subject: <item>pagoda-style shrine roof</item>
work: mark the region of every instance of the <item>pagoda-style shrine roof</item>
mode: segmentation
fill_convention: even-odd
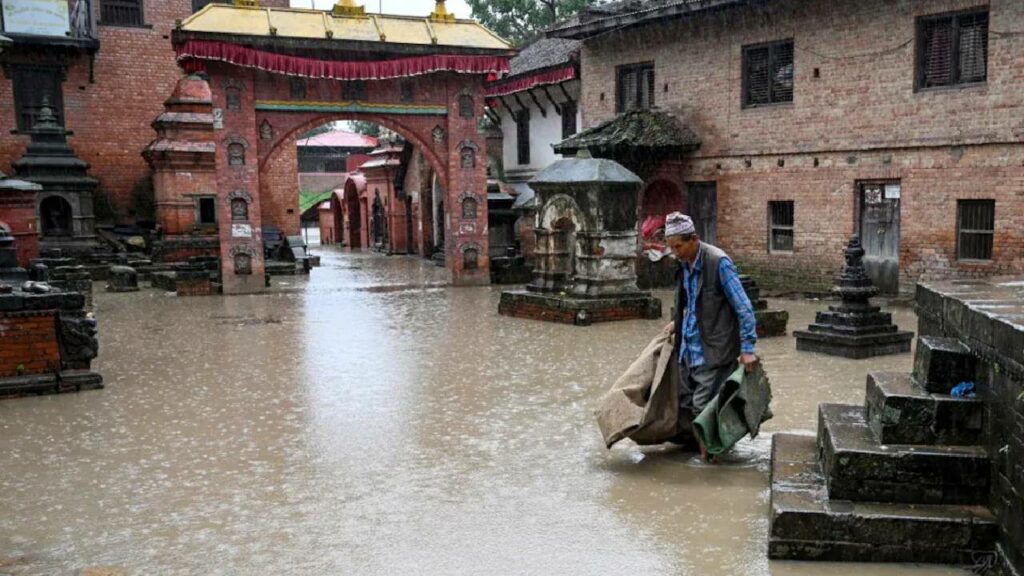
[[[645,109],[638,109],[619,114],[615,118],[588,129],[584,130],[554,146],[555,152],[564,155],[573,154],[580,149],[587,148],[594,156],[611,157],[626,153],[676,154],[695,150],[700,147],[700,141],[696,135],[676,117],[664,111]]]
[[[474,20],[377,14],[350,15],[311,9],[250,7],[211,3],[182,22],[177,32],[190,36],[220,35],[233,37],[289,39],[299,41],[322,41],[367,43],[371,45],[385,45],[415,47],[441,47],[510,53],[512,48],[510,44]]]

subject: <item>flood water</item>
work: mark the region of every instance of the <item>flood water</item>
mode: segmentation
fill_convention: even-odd
[[[666,321],[636,321],[579,328],[497,316],[500,287],[455,289],[444,286],[446,271],[414,258],[372,256],[322,248],[323,264],[308,278],[274,278],[275,293],[256,296],[180,298],[150,289],[131,294],[95,293],[102,352],[93,366],[106,377],[105,391],[0,401],[0,574],[78,575],[90,567],[111,567],[109,574],[581,575],[759,575],[962,574],[945,567],[771,562],[767,561],[769,432],[815,428],[818,402],[862,402],[868,369],[910,370],[910,354],[858,362],[796,352],[792,337],[763,340],[758,347],[773,381],[775,417],[756,441],[746,441],[714,466],[671,447],[640,448],[627,441],[605,450],[591,412],[596,400]],[[775,301],[791,311],[790,329],[807,326],[820,302]],[[915,328],[912,311],[895,314],[901,327]]]

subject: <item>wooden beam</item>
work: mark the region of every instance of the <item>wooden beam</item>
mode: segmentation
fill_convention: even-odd
[[[547,113],[545,108],[540,102],[535,95],[532,89],[526,91],[527,92],[540,111],[543,118],[547,118]]]
[[[575,102],[574,100],[569,94],[565,88],[564,83],[565,82],[557,84],[566,98],[568,102]]]
[[[543,86],[542,89],[545,94],[559,116],[563,115],[562,114],[562,110],[560,106],[556,103],[549,91],[547,86]]]
[[[501,125],[501,119],[493,110],[489,108],[485,108],[485,115],[495,124],[499,126]]]
[[[523,102],[519,97],[518,93],[513,93],[512,95],[515,99],[516,101],[519,105],[521,109],[528,109],[528,106],[525,104]]]
[[[515,113],[511,108],[505,101],[503,96],[497,98],[501,103],[502,105],[508,112],[513,119],[515,119]]]

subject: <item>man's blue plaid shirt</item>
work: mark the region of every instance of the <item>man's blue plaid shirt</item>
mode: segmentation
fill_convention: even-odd
[[[719,266],[719,279],[727,299],[737,315],[739,322],[741,342],[741,352],[753,354],[757,339],[756,330],[756,323],[753,306],[743,288],[738,271],[730,258],[722,257]],[[685,285],[687,297],[687,313],[684,318],[682,330],[685,345],[681,346],[680,361],[691,368],[704,365],[704,353],[695,312],[697,288],[701,277],[703,256],[700,252],[691,272],[689,264],[683,263],[683,281]]]

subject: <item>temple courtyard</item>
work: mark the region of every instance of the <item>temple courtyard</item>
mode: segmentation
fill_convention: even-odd
[[[665,323],[664,319],[600,324],[584,328],[497,316],[501,287],[451,288],[445,270],[420,259],[316,248],[324,263],[309,276],[275,277],[270,293],[248,296],[182,298],[157,290],[120,294],[94,291],[101,352],[92,367],[105,378],[105,390],[0,401],[0,575],[272,574],[743,575],[968,574],[945,566],[845,564],[768,561],[770,434],[783,431],[814,433],[819,402],[863,403],[868,370],[910,371],[912,353],[855,361],[797,351],[791,336],[762,340],[758,348],[773,382],[775,415],[756,440],[744,442],[713,466],[670,446],[641,448],[627,441],[606,451],[592,414],[594,403]],[[808,325],[823,302],[775,299],[770,305],[790,311],[790,330]],[[911,308],[895,308],[893,317],[903,330],[917,328]]]

